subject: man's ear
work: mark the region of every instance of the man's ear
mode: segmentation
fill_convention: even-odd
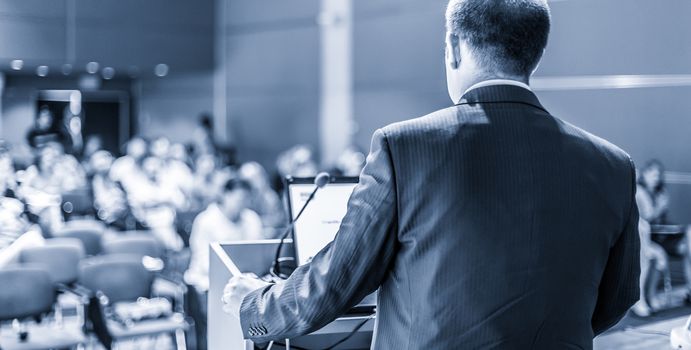
[[[447,63],[450,67],[454,69],[458,69],[460,65],[461,60],[460,47],[460,42],[459,38],[456,34],[451,32],[447,32],[446,39],[446,55]]]
[[[531,75],[535,73],[539,67],[541,62],[541,59],[540,59],[531,72]],[[545,52],[545,48],[544,50],[543,48],[542,53],[540,57],[543,57]]]

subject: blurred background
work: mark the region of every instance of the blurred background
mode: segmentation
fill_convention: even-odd
[[[110,304],[92,293],[109,289],[88,270],[117,267],[126,280],[138,275],[137,268],[109,255],[140,249],[156,279],[143,278],[144,290],[121,298],[130,301],[146,295],[154,319],[171,318],[156,333],[177,335],[136,340],[142,334],[121,334],[106,325],[88,325],[91,348],[130,338],[134,348],[175,347],[204,348],[205,291],[208,287],[208,266],[203,267],[208,242],[233,239],[275,238],[287,222],[282,199],[283,176],[313,176],[322,169],[343,176],[357,176],[364,163],[373,131],[388,124],[450,106],[444,71],[444,0],[305,0],[301,1],[179,0],[25,0],[0,2],[0,164],[1,200],[0,280],[29,275],[34,263],[27,249],[72,246],[80,265],[57,268],[56,273],[72,270],[72,278],[50,280],[60,299],[73,294],[73,304],[56,299],[39,312],[0,311],[0,347],[28,331],[20,320],[38,313],[63,323],[64,314],[89,324],[88,310],[73,305]],[[642,188],[651,188],[648,238],[654,242],[642,286],[651,290],[640,309],[595,343],[599,349],[653,348],[665,343],[670,329],[635,333],[638,328],[676,320],[690,313],[688,293],[686,223],[691,222],[691,160],[687,145],[691,136],[691,48],[690,1],[681,0],[552,0],[552,31],[546,53],[530,84],[544,105],[556,116],[617,144],[631,154],[638,165]],[[17,296],[0,294],[0,306],[16,304]],[[124,324],[148,315],[123,312]],[[226,235],[213,232],[213,227],[224,227]]]

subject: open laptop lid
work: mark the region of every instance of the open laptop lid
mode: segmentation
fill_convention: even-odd
[[[333,240],[347,211],[347,205],[353,190],[359,181],[359,177],[335,177],[331,176],[329,184],[317,192],[314,198],[294,225],[293,232],[293,241],[298,266],[308,263],[317,253]],[[295,218],[315,187],[314,183],[315,177],[298,178],[286,177],[286,187],[288,210],[291,218]],[[376,306],[376,292],[367,296],[358,304],[349,310],[347,314],[370,314]]]
[[[358,177],[331,177],[329,184],[319,190],[312,201],[307,207],[300,218],[295,224],[293,230],[294,244],[297,264],[302,265],[311,261],[312,257],[333,240],[347,211],[347,204],[351,194],[358,181]],[[313,177],[300,178],[288,177],[286,182],[288,209],[291,218],[295,218],[315,187]]]

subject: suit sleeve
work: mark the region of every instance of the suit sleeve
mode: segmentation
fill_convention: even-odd
[[[640,244],[638,231],[639,217],[638,210],[635,199],[635,170],[631,161],[633,183],[629,217],[624,230],[610,250],[608,261],[601,279],[596,307],[592,319],[592,327],[595,335],[602,333],[617,323],[634,303],[639,300],[640,252]]]
[[[317,330],[342,314],[378,288],[387,274],[397,245],[396,224],[397,203],[394,171],[387,138],[383,131],[377,130],[373,136],[371,150],[359,181],[352,194],[348,203],[347,213],[343,219],[335,239],[315,256],[311,262],[300,267],[285,281],[254,291],[245,297],[241,306],[240,318],[244,337],[259,343],[278,339],[291,338]]]

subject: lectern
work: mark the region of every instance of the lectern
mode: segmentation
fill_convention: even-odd
[[[208,299],[208,349],[213,350],[237,349],[246,350],[254,350],[254,343],[243,339],[240,323],[238,319],[223,312],[221,299],[224,287],[231,277],[238,274],[252,272],[259,276],[267,274],[275,255],[280,240],[262,240],[258,241],[226,242],[210,244],[210,285]],[[307,335],[289,340],[291,345],[298,349],[325,349],[330,347],[346,337],[361,324],[369,319],[358,331],[334,349],[369,349],[373,332],[374,320],[371,315],[348,315],[337,319],[319,330]],[[286,256],[292,255],[293,249],[292,241],[286,240],[283,250]],[[282,345],[274,345],[273,349],[284,349]]]

